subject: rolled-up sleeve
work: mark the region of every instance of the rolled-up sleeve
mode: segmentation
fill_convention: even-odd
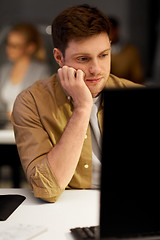
[[[65,189],[61,189],[57,183],[56,178],[55,180],[54,176],[49,167],[47,159],[45,158],[35,167],[33,173],[31,174],[30,181],[33,188],[34,194],[35,197],[40,198],[48,202],[56,202],[58,198],[64,190]]]
[[[55,202],[59,197],[64,190],[60,188],[55,178],[53,173],[50,168],[47,158],[47,153],[54,147],[52,142],[45,128],[42,124],[41,119],[39,115],[39,110],[33,95],[29,90],[25,90],[18,96],[15,102],[11,118],[14,130],[16,142],[21,162],[25,173],[28,180],[32,187],[35,196],[49,202]]]

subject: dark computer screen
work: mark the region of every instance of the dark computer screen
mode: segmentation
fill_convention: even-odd
[[[100,226],[101,238],[115,235],[113,234],[122,235],[140,232],[151,231],[160,229],[160,196],[159,192],[160,188],[160,172],[159,168],[160,154],[160,116],[159,112],[160,106],[160,88],[143,88],[123,89],[116,89],[104,90],[104,114],[102,154],[101,194]]]

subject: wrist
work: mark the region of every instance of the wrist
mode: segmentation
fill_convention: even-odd
[[[92,108],[92,106],[85,106],[81,107],[83,106],[79,106],[74,108],[73,113],[74,114],[78,116],[78,119],[80,119],[84,118],[86,121],[86,119],[90,119],[91,112]]]

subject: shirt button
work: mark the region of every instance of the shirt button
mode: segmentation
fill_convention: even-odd
[[[85,163],[84,168],[88,169],[89,165],[87,163],[86,165]]]
[[[85,135],[85,139],[87,139],[87,135]]]

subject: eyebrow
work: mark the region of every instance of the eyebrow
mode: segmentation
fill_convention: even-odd
[[[81,52],[83,53],[79,52],[81,53],[76,53],[72,55],[72,57],[81,56],[90,56],[90,54],[89,53],[85,53]],[[111,48],[110,46],[109,48],[104,50],[97,55],[99,55],[112,49]]]

